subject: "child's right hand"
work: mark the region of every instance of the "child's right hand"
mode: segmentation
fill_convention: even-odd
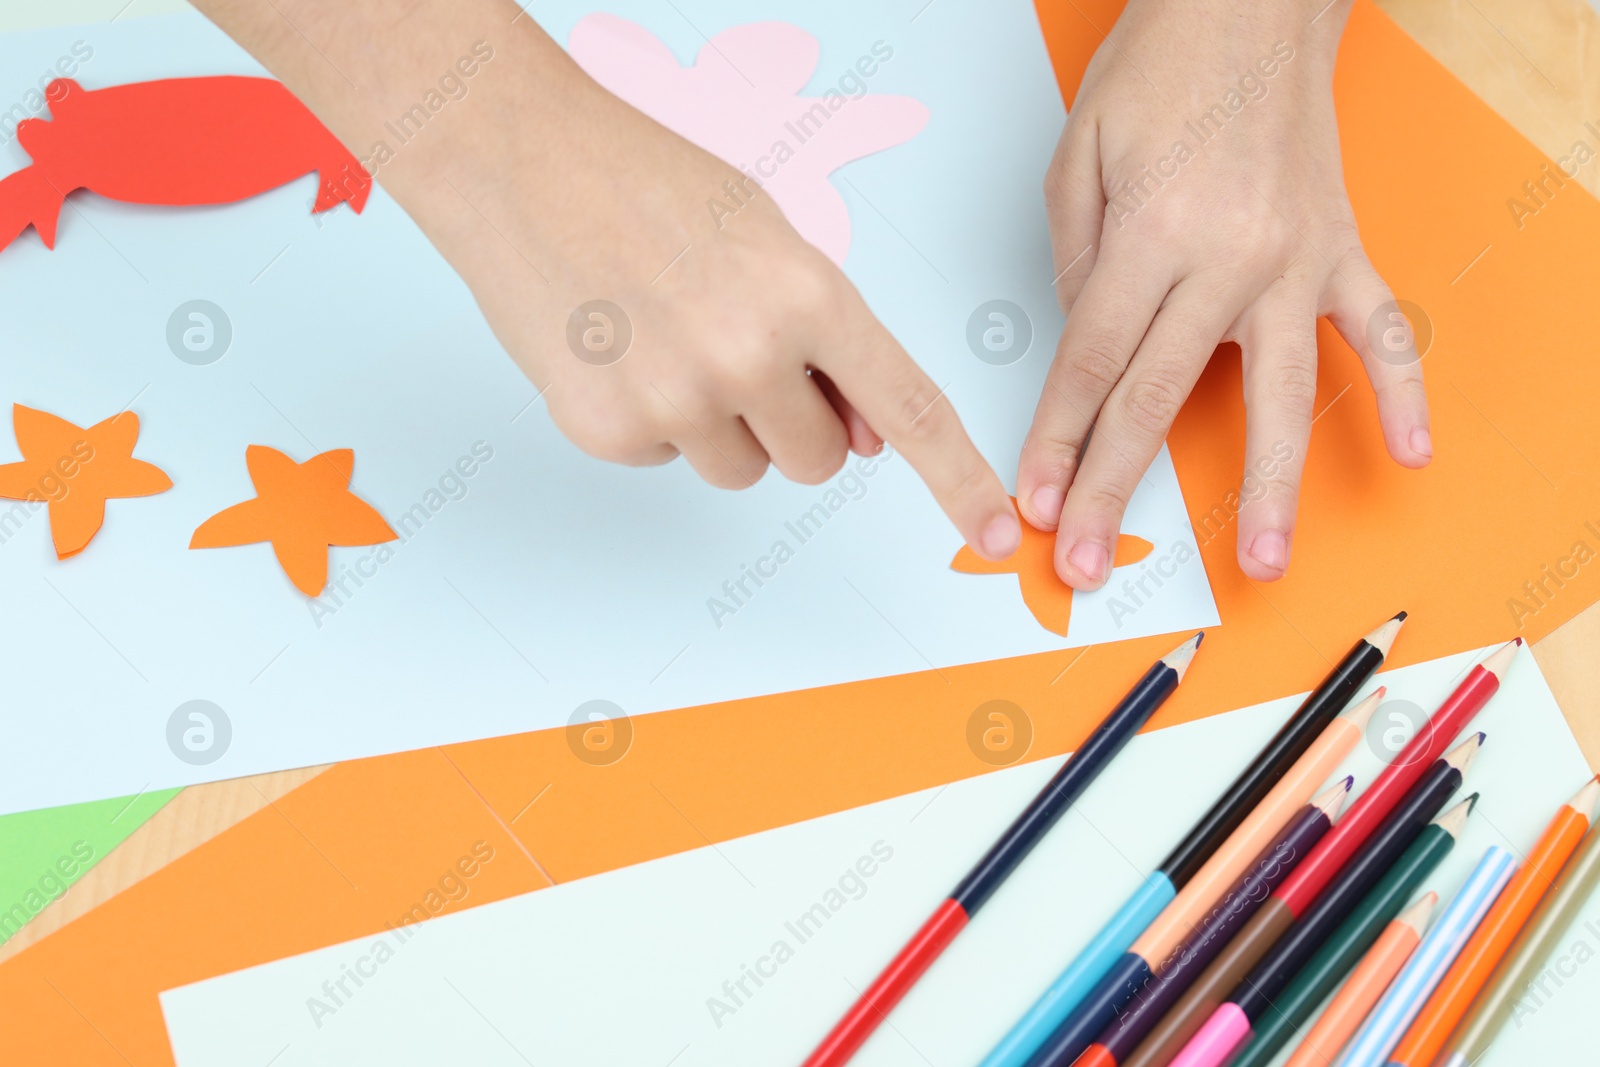
[[[706,205],[747,181],[739,171],[677,136],[602,89],[509,0],[462,0],[413,6],[393,0],[350,6],[263,0],[205,0],[201,7],[278,75],[358,156],[386,134],[383,120],[406,112],[416,93],[454,63],[464,43],[483,38],[495,49],[462,99],[451,102],[374,174],[465,280],[500,341],[540,390],[558,427],[587,453],[623,464],[661,464],[681,453],[706,482],[733,489],[755,484],[770,463],[793,480],[815,484],[838,472],[850,447],[870,455],[886,440],[916,469],[968,544],[987,558],[1005,558],[1021,543],[1020,524],[1001,482],[970,441],[948,399],[879,323],[844,274],[795,232],[769,197],[759,193],[719,226]],[[621,308],[592,317],[583,306],[598,299]],[[632,340],[619,357],[624,329]]]

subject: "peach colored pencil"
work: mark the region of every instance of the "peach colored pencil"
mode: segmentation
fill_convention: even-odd
[[[1352,971],[1345,983],[1283,1067],[1329,1067],[1361,1024],[1418,945],[1437,900],[1437,893],[1429,892],[1391,921],[1372,947]]]

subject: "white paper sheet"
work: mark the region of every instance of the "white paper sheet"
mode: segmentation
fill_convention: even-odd
[[[798,1063],[1057,767],[1050,759],[535,892],[432,921],[403,942],[394,934],[366,938],[162,993],[161,1001],[179,1067],[221,1067],[272,1060],[284,1067],[354,1063],[737,1065]],[[974,1064],[1167,851],[1299,701],[1295,696],[1139,737],[1030,856],[863,1049],[855,1062],[878,1067]],[[1490,843],[1525,852],[1559,805],[1579,789],[1590,773],[1532,657],[1524,653],[1473,727],[1489,735],[1459,794],[1483,794],[1464,835],[1426,885],[1447,899]],[[1600,986],[1600,967],[1582,968],[1539,1013],[1484,1061],[1484,1067],[1570,1060]],[[1482,655],[1471,653],[1385,672],[1390,697],[1373,721],[1373,738],[1410,720],[1408,704],[1431,710]],[[1360,743],[1346,765],[1362,789],[1384,765],[1376,749]],[[348,967],[371,973],[361,986],[325,991]],[[827,916],[796,925],[819,902]],[[745,973],[758,967],[765,977],[759,987]],[[1586,917],[1600,921],[1600,900]]]
[[[136,455],[166,469],[176,486],[158,497],[110,501],[105,527],[80,557],[55,561],[44,511],[0,501],[0,641],[8,671],[0,722],[0,813],[564,724],[592,698],[640,713],[1215,624],[1215,607],[1199,560],[1182,565],[1130,616],[1111,610],[1120,585],[1078,599],[1066,639],[1042,629],[1022,604],[1014,577],[959,575],[948,568],[960,541],[901,457],[812,488],[772,476],[739,495],[704,487],[683,464],[641,471],[593,462],[558,435],[533,389],[495,342],[465,288],[381,189],[360,217],[345,209],[313,219],[311,177],[235,206],[191,209],[127,206],[80,192],[69,200],[53,252],[29,232],[0,254],[0,463],[16,459],[8,408],[15,401],[88,425],[131,405],[143,423]],[[940,5],[912,19],[918,5],[684,3],[615,5],[691,61],[708,35],[740,23],[787,17],[822,40],[812,92],[821,92],[880,39],[895,48],[868,91],[916,96],[929,110],[928,126],[909,142],[847,165],[831,178],[849,206],[853,240],[845,268],[877,312],[948,394],[988,459],[1009,481],[1060,325],[1039,184],[1064,114],[1030,5]],[[381,566],[368,548],[333,549],[332,573],[345,592],[314,613],[263,545],[191,552],[188,537],[206,517],[253,495],[243,460],[246,445],[269,444],[301,460],[335,446],[355,449],[354,490],[396,525],[425,507]],[[43,71],[80,41],[93,50],[74,75],[88,89],[159,77],[259,72],[254,63],[197,15],[0,35],[0,70]],[[1155,561],[1194,550],[1172,463],[1163,451],[1132,502],[1125,529],[1156,544]],[[1027,309],[1035,339],[1019,362],[994,366],[967,348],[967,318],[983,302],[1003,297]],[[219,362],[196,367],[168,350],[168,316],[194,298],[225,309],[233,340]],[[718,621],[709,603],[784,540],[794,555]],[[184,716],[168,734],[175,709],[195,699],[220,707],[227,734]],[[564,41],[583,5],[552,4],[535,13]],[[802,542],[789,525],[821,502],[827,523]],[[476,449],[493,453],[466,479],[452,470]],[[0,144],[0,167],[25,165],[19,145]],[[200,752],[181,759],[176,738],[190,729]]]

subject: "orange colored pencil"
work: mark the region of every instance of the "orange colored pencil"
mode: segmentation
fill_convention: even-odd
[[[1328,1067],[1361,1024],[1417,947],[1437,900],[1437,894],[1430,891],[1393,919],[1354,969],[1297,1049],[1285,1063],[1283,1067]]]
[[[1388,1060],[1389,1067],[1429,1067],[1551,885],[1590,827],[1591,816],[1600,797],[1600,781],[1591,781],[1557,812],[1509,884],[1496,901]]]

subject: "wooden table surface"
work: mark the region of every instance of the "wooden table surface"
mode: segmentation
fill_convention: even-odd
[[[1595,137],[1584,130],[1585,121],[1600,123],[1600,15],[1582,0],[1379,0],[1378,4],[1437,59],[1552,159],[1568,154],[1575,140]],[[2,961],[272,802],[325,769],[316,767],[188,787],[0,949]],[[1535,645],[1532,650],[1592,767],[1600,768],[1600,604],[1596,604]],[[106,21],[124,0],[59,0],[45,16],[4,19],[10,28],[31,22]],[[1600,168],[1587,168],[1576,179],[1593,194],[1600,196]],[[137,14],[182,8],[171,0],[140,0]]]

